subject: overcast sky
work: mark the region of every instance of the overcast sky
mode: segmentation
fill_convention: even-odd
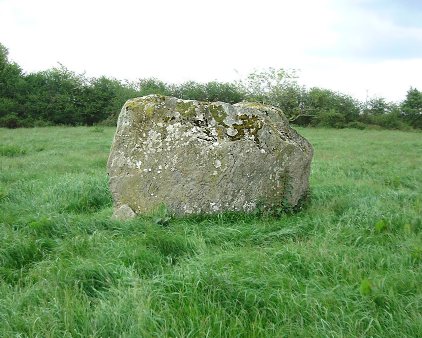
[[[316,86],[336,90],[364,100],[367,95],[384,97],[392,101],[402,101],[411,85],[422,91],[422,0],[258,0],[119,0],[113,1],[101,0],[0,0],[0,42],[8,48],[10,59],[20,65],[27,73],[55,67],[59,62],[74,71],[92,76],[102,75],[131,80],[148,77],[155,77],[165,81],[179,83],[187,80],[206,81],[230,81],[240,79],[252,71],[270,67],[299,69],[299,83],[308,87]]]

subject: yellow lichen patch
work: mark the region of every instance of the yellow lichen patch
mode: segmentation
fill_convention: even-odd
[[[257,139],[257,135],[258,131],[262,128],[262,122],[260,118],[254,115],[250,116],[246,115],[247,114],[243,114],[238,116],[238,118],[243,122],[240,124],[233,124],[232,127],[237,131],[236,135],[230,137],[231,140],[238,140],[244,138],[246,134],[253,136],[256,141]]]
[[[145,107],[144,111],[147,117],[152,117],[156,111],[156,106],[155,104],[151,102],[152,103],[147,103],[145,106]]]
[[[210,103],[208,107],[209,111],[211,115],[218,124],[220,124],[225,125],[224,121],[227,116],[227,114],[224,109],[222,105],[217,103]]]
[[[134,112],[142,115],[148,118],[158,117],[162,117],[166,112],[166,97],[157,95],[149,95],[149,96],[138,98],[131,100],[126,103],[127,110],[130,110]]]
[[[224,138],[224,132],[225,130],[223,126],[217,126],[216,128],[217,134],[217,138],[220,140]]]
[[[145,106],[142,101],[141,101],[134,99],[133,100],[129,100],[126,104],[126,110],[128,110],[132,111],[136,113],[140,113],[144,111]]]
[[[195,116],[196,116],[196,107],[194,103],[190,101],[178,101],[176,104],[176,111],[178,111],[181,115],[182,117],[191,118]]]
[[[154,103],[159,104],[163,103],[166,99],[166,96],[158,95],[149,95],[147,96],[141,98],[141,99],[146,102],[150,102]]]

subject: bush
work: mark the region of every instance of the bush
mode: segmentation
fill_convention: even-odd
[[[177,86],[176,86],[172,92],[172,96],[173,95],[181,99],[187,100],[191,100],[206,101],[207,99],[207,94],[205,85],[193,81],[189,81]]]
[[[410,126],[403,121],[402,121],[398,115],[392,114],[386,114],[384,115],[378,115],[373,117],[373,121],[374,123],[379,125],[384,128],[389,129],[406,130],[410,129]]]
[[[415,114],[406,116],[406,120],[407,120],[409,124],[415,128],[422,129],[422,113],[418,113],[420,114]]]
[[[8,59],[8,50],[0,42],[0,127],[12,128],[57,125],[94,125],[115,126],[119,112],[125,101],[132,98],[152,94],[171,96],[183,99],[206,101],[220,101],[234,104],[245,100],[265,103],[280,108],[287,117],[292,119],[300,115],[293,124],[341,128],[345,127],[363,129],[368,125],[379,126],[383,128],[407,130],[411,127],[422,129],[422,92],[414,88],[410,88],[405,99],[401,104],[393,103],[377,97],[361,102],[348,95],[326,89],[316,87],[307,89],[297,83],[297,70],[292,70],[270,68],[266,70],[252,72],[243,80],[232,82],[216,82],[201,83],[194,81],[188,81],[181,84],[170,84],[155,78],[140,79],[135,82],[123,81],[103,76],[96,78],[89,78],[84,74],[77,74],[61,64],[57,67],[43,71],[25,74],[19,66]]]
[[[316,116],[314,115],[309,115],[303,114],[305,115],[299,115],[293,119],[290,120],[290,123],[301,126],[312,126],[318,124],[318,120]]]
[[[367,128],[367,125],[365,123],[357,121],[352,121],[354,122],[350,122],[346,124],[346,127],[349,128],[359,129],[362,130]]]
[[[150,78],[146,79],[141,79],[138,84],[139,86],[139,96],[144,96],[152,94],[163,95],[168,95],[170,94],[170,90],[168,85],[164,82],[154,78]]]
[[[305,106],[305,110],[310,114],[314,114],[318,116],[322,115],[323,125],[326,126],[345,127],[344,123],[357,120],[360,110],[360,105],[358,101],[347,95],[334,92],[330,90],[318,88],[312,88],[303,94],[303,98]],[[340,115],[343,116],[341,119]]]
[[[99,122],[97,125],[101,126],[105,126],[116,127],[118,118],[118,112],[110,114],[106,119],[105,119]]]
[[[39,120],[34,120],[33,122],[32,120],[32,125],[30,126],[37,127],[45,127],[54,125],[51,121]]]
[[[371,130],[382,130],[384,129],[380,126],[375,124],[368,124],[366,129]]]
[[[359,123],[363,123],[367,125],[376,125],[381,127],[385,129],[406,130],[411,129],[410,125],[403,120],[400,114],[396,113],[390,113],[386,114],[381,114],[373,115],[365,114],[361,115],[359,119]]]
[[[4,127],[12,129],[16,128],[23,127],[23,122],[18,116],[16,113],[10,113],[0,118],[0,127]]]
[[[328,127],[339,128],[344,128],[346,125],[346,121],[345,116],[332,110],[325,112],[319,114],[318,119],[318,126]]]
[[[245,95],[236,85],[229,83],[212,82],[208,82],[205,86],[206,96],[208,101],[220,101],[230,103],[232,104],[240,102],[245,99]]]
[[[401,107],[404,117],[409,124],[415,128],[422,129],[422,92],[416,89],[411,87],[408,92],[405,100],[402,102]]]

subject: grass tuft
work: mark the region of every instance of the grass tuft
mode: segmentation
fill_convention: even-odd
[[[75,213],[92,213],[100,210],[106,207],[110,207],[112,203],[107,184],[107,180],[88,177],[79,175],[75,176],[72,175],[61,182],[55,187],[53,194],[59,199],[60,207],[64,212]]]
[[[24,155],[27,153],[26,149],[20,146],[12,145],[0,145],[0,156],[9,157],[15,157]]]
[[[96,297],[101,295],[101,293],[106,291],[112,286],[117,284],[118,280],[122,278],[119,267],[114,266],[110,264],[105,265],[100,262],[89,260],[80,261],[73,263],[68,274],[66,275],[65,280],[69,287],[75,286],[74,287],[83,292],[90,297]]]

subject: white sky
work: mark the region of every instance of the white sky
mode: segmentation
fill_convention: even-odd
[[[315,86],[336,90],[363,100],[367,96],[381,96],[393,101],[402,101],[411,85],[422,91],[422,0],[289,0],[150,0],[146,1],[124,0],[111,1],[87,0],[0,0],[0,42],[8,48],[10,59],[19,64],[26,73],[48,69],[57,66],[57,62],[78,73],[86,72],[89,77],[104,75],[121,79],[135,80],[139,78],[155,77],[164,81],[176,83],[191,80],[203,82],[212,80],[227,81],[238,80],[253,71],[270,67],[300,69],[299,83],[309,88]]]

